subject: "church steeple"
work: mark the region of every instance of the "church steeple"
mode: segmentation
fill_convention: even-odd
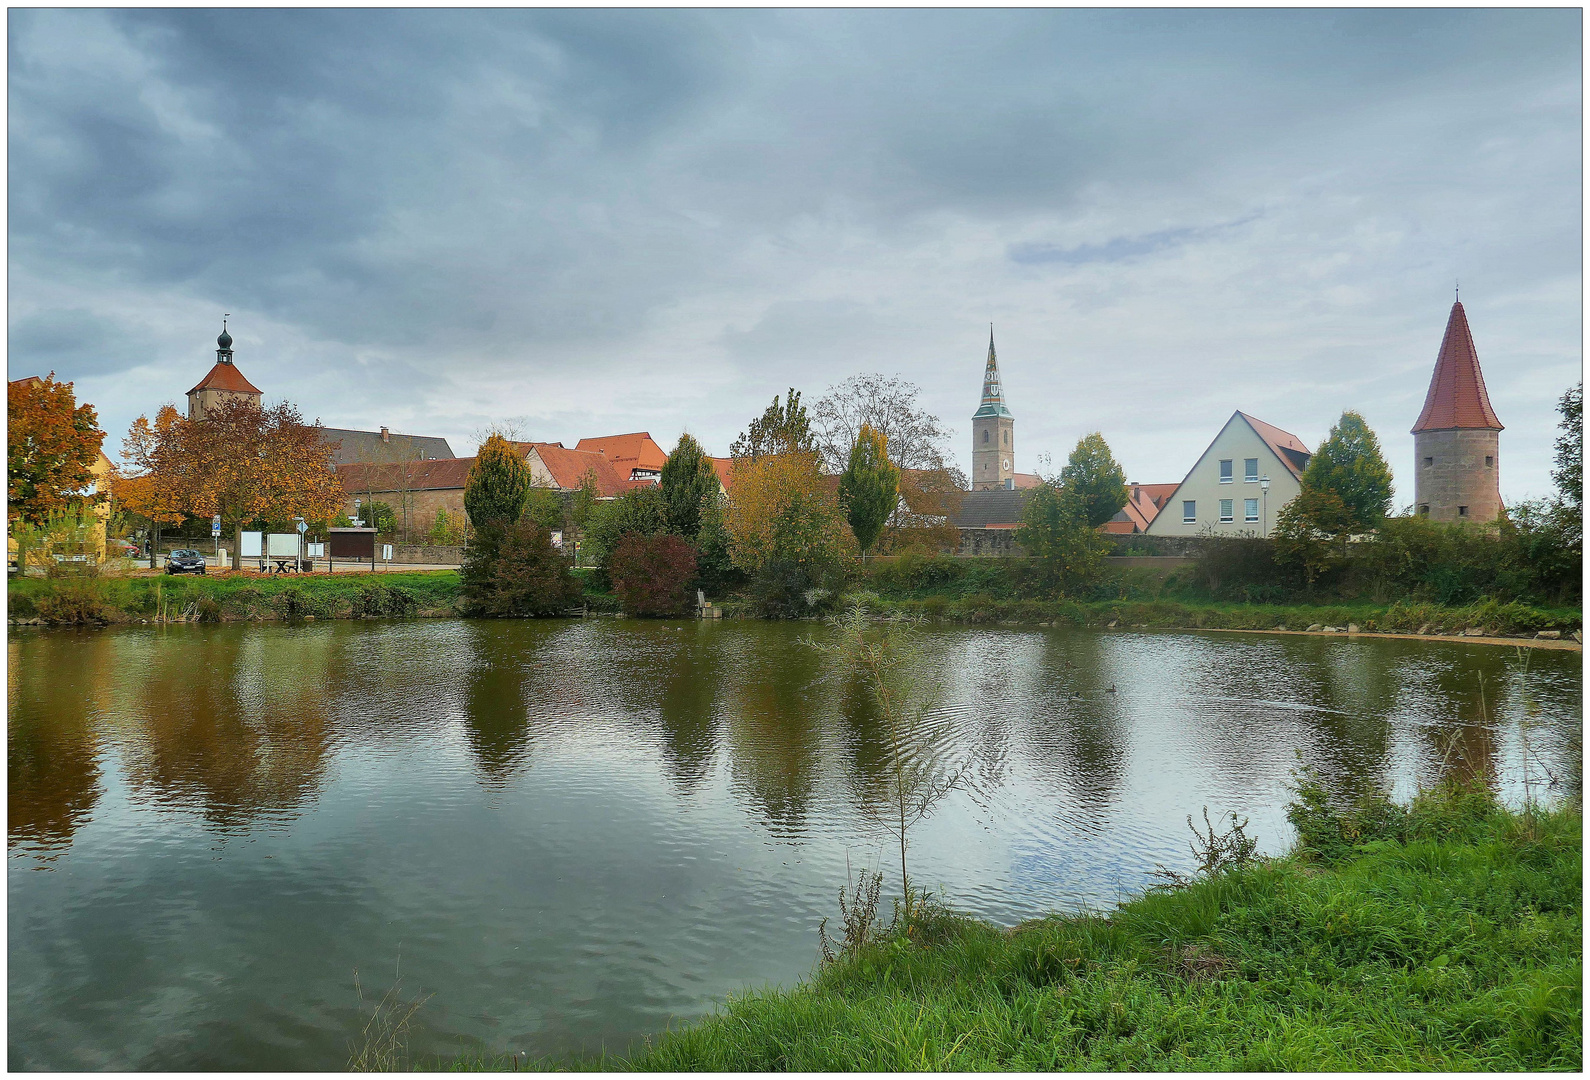
[[[992,326],[991,326],[980,408],[974,415],[974,419],[981,417],[1013,417],[1004,402],[1002,386],[998,369]]]
[[[1014,487],[1014,460],[1013,415],[1005,405],[991,326],[980,407],[973,415],[973,447],[971,479],[973,490],[1009,489]]]

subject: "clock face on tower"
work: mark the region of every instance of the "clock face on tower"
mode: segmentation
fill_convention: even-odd
[[[1001,467],[1005,470],[1009,470],[1011,466],[1010,460],[1008,458],[1002,460]]]

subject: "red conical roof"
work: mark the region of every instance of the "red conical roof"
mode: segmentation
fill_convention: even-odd
[[[233,364],[222,361],[218,361],[206,376],[194,387],[187,392],[191,394],[201,390],[209,389],[261,394],[259,390],[250,383]]]
[[[1486,429],[1499,431],[1503,429],[1491,406],[1464,310],[1460,302],[1454,302],[1423,409],[1411,432],[1445,429]]]

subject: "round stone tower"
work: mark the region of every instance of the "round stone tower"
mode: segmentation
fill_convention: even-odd
[[[1499,489],[1499,433],[1503,428],[1491,406],[1462,303],[1454,302],[1422,412],[1412,430],[1415,440],[1415,512],[1439,521],[1493,522],[1503,510]]]

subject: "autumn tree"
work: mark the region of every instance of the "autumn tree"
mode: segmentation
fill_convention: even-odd
[[[321,442],[316,427],[304,424],[296,407],[284,402],[267,410],[251,399],[229,399],[200,419],[187,419],[169,405],[161,409],[152,425],[143,415],[135,420],[124,443],[124,454],[135,472],[117,487],[127,495],[127,507],[158,522],[177,520],[184,514],[220,517],[225,531],[235,533],[244,523],[256,520],[286,523],[300,516],[307,521],[325,520],[335,513],[346,497],[331,467],[332,447]]]
[[[1079,440],[1061,471],[1061,483],[1075,500],[1089,526],[1095,528],[1111,520],[1125,505],[1129,496],[1126,485],[1124,471],[1116,460],[1101,433],[1095,431]]]
[[[731,456],[737,459],[744,458],[756,461],[765,456],[789,452],[808,453],[815,449],[811,422],[801,401],[801,394],[790,387],[782,407],[777,394],[769,406],[731,446]]]
[[[670,530],[688,539],[694,539],[699,532],[703,506],[708,499],[716,499],[720,492],[720,484],[711,460],[692,436],[684,433],[661,471],[659,486]]]
[[[899,497],[900,469],[890,461],[886,435],[863,422],[851,449],[847,465],[839,480],[838,498],[863,556],[875,542],[885,523],[894,510]]]
[[[523,512],[531,490],[531,471],[524,458],[502,434],[492,433],[481,445],[467,476],[464,497],[465,508],[471,522],[477,530],[503,527],[518,521]]]
[[[842,518],[833,489],[818,472],[819,458],[814,450],[767,454],[756,460],[744,456],[735,461],[724,523],[731,564],[749,575],[756,607],[767,615],[811,614],[819,601],[836,595],[842,561],[854,553],[854,542]]]
[[[89,492],[95,480],[92,468],[99,456],[105,433],[98,428],[96,411],[90,404],[77,405],[72,382],[56,383],[53,370],[47,377],[18,380],[8,385],[8,521],[22,520],[40,526],[52,511],[64,510],[72,503],[96,504],[108,497],[105,492]]]
[[[627,536],[654,536],[668,531],[667,506],[658,487],[647,486],[630,490],[620,497],[597,504],[586,523],[585,542],[591,561],[600,566],[605,566],[609,557]]]
[[[629,534],[609,556],[607,568],[614,590],[626,614],[642,616],[676,616],[688,613],[694,602],[693,590],[698,568],[697,549],[683,537],[671,532],[648,536]]]
[[[1360,525],[1358,513],[1347,505],[1335,491],[1317,487],[1306,487],[1278,513],[1273,539],[1276,562],[1300,572],[1310,592],[1320,578],[1345,563],[1348,538]]]
[[[1378,526],[1391,510],[1392,473],[1382,455],[1378,439],[1359,413],[1350,410],[1344,412],[1310,460],[1301,479],[1302,490],[1333,493],[1348,513],[1351,532],[1365,532]]]

